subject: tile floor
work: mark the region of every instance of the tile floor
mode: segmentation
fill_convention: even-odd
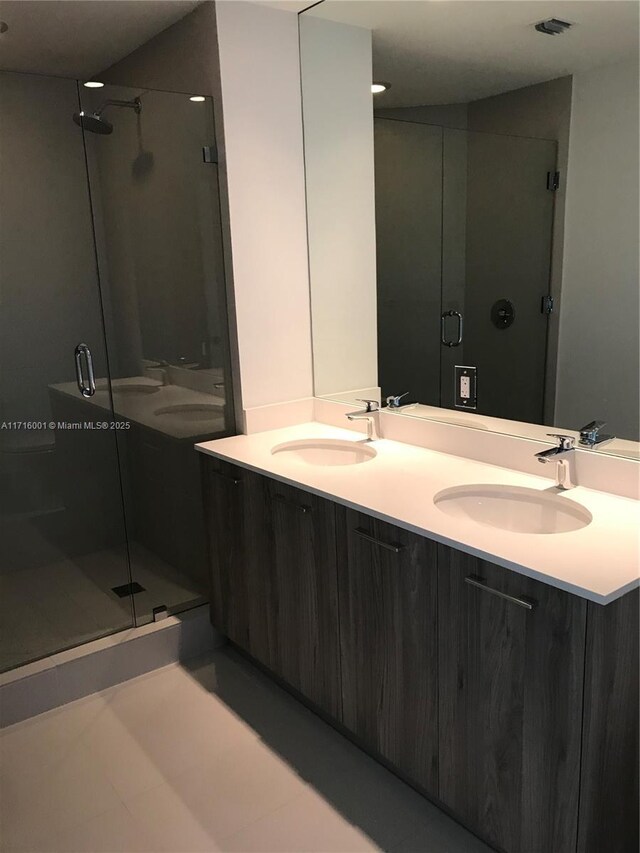
[[[231,650],[225,648],[185,665],[173,665],[3,730],[0,736],[0,847],[2,851],[81,853],[236,851],[318,853],[382,850],[401,853],[490,853],[488,848],[328,726]]]

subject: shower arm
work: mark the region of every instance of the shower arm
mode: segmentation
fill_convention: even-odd
[[[142,107],[141,98],[137,97],[130,101],[111,99],[106,100],[103,104],[94,114],[99,118],[108,106],[114,106],[131,108],[135,110],[136,114],[140,114]]]

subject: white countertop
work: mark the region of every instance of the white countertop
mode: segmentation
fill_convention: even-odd
[[[272,447],[288,441],[331,438],[352,441],[363,441],[359,433],[313,422],[282,429],[248,435],[242,435],[196,444],[199,451],[256,471],[392,523],[598,603],[606,605],[640,584],[640,505],[638,501],[580,487],[559,494],[589,509],[594,519],[585,527],[571,532],[548,534],[524,534],[506,531],[450,517],[435,506],[432,499],[440,490],[454,486],[478,484],[499,484],[549,490],[549,479],[389,440],[377,440],[371,446],[378,452],[375,458],[362,464],[320,467],[306,463],[291,453],[271,454]]]
[[[114,413],[117,417],[140,424],[177,439],[193,439],[225,430],[224,398],[180,385],[164,385],[156,380],[143,376],[133,376],[112,380]],[[87,399],[80,395],[75,382],[60,383],[49,386],[53,390],[82,402],[111,412],[111,402],[106,379],[97,379],[95,395]],[[191,420],[187,411],[183,417],[158,416],[157,411],[170,406],[192,406],[215,407],[209,416],[199,416],[195,420]],[[155,389],[153,393],[137,395],[133,394],[119,395],[117,391],[120,384],[145,385]]]

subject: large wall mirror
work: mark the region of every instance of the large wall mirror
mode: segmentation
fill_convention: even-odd
[[[640,347],[638,108],[638,3],[621,0],[560,0],[552,7],[537,0],[325,0],[299,15],[311,289],[315,395],[346,402],[377,393],[400,414],[541,439],[552,429],[575,433],[594,420],[607,422],[601,431],[616,437],[596,447],[601,452],[639,457]]]

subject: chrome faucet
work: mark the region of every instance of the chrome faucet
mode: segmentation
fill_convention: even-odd
[[[546,463],[552,460],[557,462],[556,477],[556,488],[566,490],[573,488],[575,484],[572,482],[571,477],[569,462],[566,456],[575,449],[574,445],[575,439],[571,436],[560,434],[548,434],[549,436],[558,439],[558,445],[535,454],[539,462]]]
[[[366,441],[371,441],[378,438],[375,426],[375,415],[379,410],[379,404],[377,400],[362,399],[357,401],[365,403],[366,407],[365,409],[352,412],[346,414],[347,419],[351,421],[363,420],[367,420],[367,437]]]
[[[615,439],[615,436],[611,434],[600,434],[600,429],[607,423],[603,421],[594,420],[580,429],[580,434],[579,445],[593,448],[599,445],[603,445]]]

